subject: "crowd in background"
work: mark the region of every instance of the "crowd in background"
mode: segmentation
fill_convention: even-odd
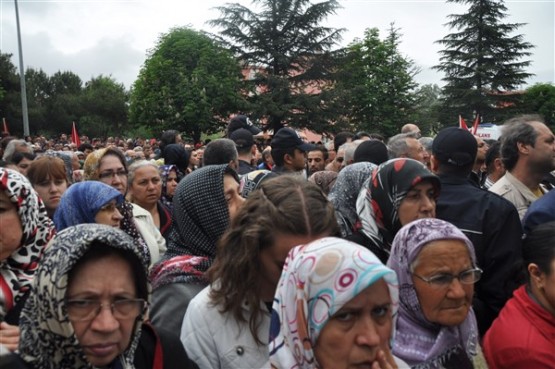
[[[269,136],[242,114],[230,120],[224,137],[197,144],[184,142],[178,131],[166,131],[158,138],[81,138],[79,147],[64,134],[55,139],[3,137],[0,147],[0,357],[6,368],[75,368],[79,367],[138,368],[408,368],[555,368],[555,190],[555,136],[538,115],[519,116],[505,122],[500,140],[486,140],[456,126],[443,129],[434,137],[423,137],[417,124],[406,124],[393,138],[365,132],[342,132],[320,142],[309,142],[304,133],[286,126]]]

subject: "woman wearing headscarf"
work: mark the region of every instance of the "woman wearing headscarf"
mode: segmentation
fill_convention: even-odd
[[[134,368],[164,369],[177,368],[194,368],[180,344],[176,344],[172,333],[154,328],[145,320],[150,293],[150,287],[147,277],[147,264],[143,254],[137,250],[131,237],[116,228],[97,224],[81,224],[64,230],[57,235],[38,269],[33,288],[21,317],[21,343],[19,348],[20,356],[29,367],[36,369],[105,368],[109,369]]]
[[[308,244],[295,247],[290,252],[285,262],[273,303],[269,349],[272,368],[283,369],[345,368],[350,367],[390,369],[402,363],[391,356],[390,347],[394,337],[396,316],[398,305],[398,287],[395,272],[382,264],[371,252],[357,244],[338,238],[324,238]]]
[[[328,195],[330,191],[333,187],[337,179],[338,173],[334,171],[328,171],[322,170],[324,171],[319,171],[312,174],[307,180],[314,183],[320,187],[326,196]]]
[[[244,201],[239,192],[239,180],[235,171],[228,164],[212,165],[201,168],[187,175],[179,184],[174,197],[173,221],[168,238],[168,250],[160,262],[153,267],[150,276],[153,283],[153,302],[151,308],[151,318],[155,325],[174,329],[181,326],[188,305],[191,299],[210,283],[204,274],[214,261],[217,242],[229,225],[230,221]]]
[[[477,322],[472,308],[474,284],[480,279],[482,272],[477,266],[473,245],[463,233],[453,225],[442,220],[431,218],[417,220],[406,225],[397,233],[392,246],[391,253],[387,266],[395,271],[399,280],[399,310],[396,335],[393,353],[405,361],[414,369],[474,369],[474,360],[483,359],[483,354],[476,358],[479,351]]]
[[[173,211],[173,199],[177,186],[179,182],[178,177],[178,171],[177,166],[173,165],[160,165],[159,168],[160,174],[162,181],[162,194],[160,200],[164,206],[169,209],[170,213]]]
[[[356,203],[357,197],[364,183],[370,176],[376,165],[368,162],[353,163],[340,171],[334,184],[329,193],[328,197],[330,201],[334,206],[339,227],[343,238],[350,236],[354,232],[354,228],[358,220],[356,208]]]
[[[166,242],[157,228],[149,212],[137,205],[125,200],[117,207],[122,216],[121,229],[135,239],[139,248],[145,255],[145,259],[151,265],[158,261],[166,250]],[[122,152],[112,147],[108,148],[97,150],[88,155],[84,165],[84,179],[100,181],[117,189],[124,197],[127,193],[128,185],[128,172],[127,163]]]
[[[16,350],[19,339],[19,331],[17,327],[21,310],[30,291],[33,278],[48,243],[55,232],[54,226],[47,214],[43,203],[27,179],[17,171],[0,167],[0,313],[0,344],[6,345],[9,349]]]
[[[211,283],[193,299],[187,309],[181,330],[181,341],[193,360],[202,368],[211,369],[269,367],[267,346],[271,306],[286,256],[291,248],[336,233],[337,226],[332,206],[319,188],[303,179],[292,176],[280,176],[274,179],[263,182],[260,188],[252,192],[218,243],[218,251],[214,262],[208,272]]]
[[[436,200],[439,195],[441,186],[439,178],[427,169],[423,163],[412,159],[399,158],[390,160],[377,167],[358,195],[356,206],[359,221],[356,227],[357,231],[348,239],[369,248],[383,263],[387,261],[393,239],[400,228],[408,223],[417,219],[435,217]]]
[[[54,221],[57,231],[79,224],[88,223],[96,223],[110,225],[119,228],[122,217],[117,208],[124,200],[123,195],[118,191],[112,187],[98,181],[86,181],[73,184],[64,194],[61,199],[60,204],[54,216]]]
[[[185,148],[180,144],[170,144],[165,147],[163,151],[162,156],[165,165],[175,165],[178,170],[178,182],[186,175],[189,173],[188,167],[189,165],[189,154]]]

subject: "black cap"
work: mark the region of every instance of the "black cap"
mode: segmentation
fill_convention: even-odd
[[[254,135],[258,135],[261,131],[258,127],[254,126],[248,117],[244,115],[237,115],[231,119],[228,125],[228,137],[230,137],[233,132],[238,129],[242,128],[246,129]]]
[[[477,153],[477,142],[474,136],[467,130],[456,127],[447,127],[449,128],[442,129],[434,139],[432,145],[432,152],[435,158],[441,163],[461,167],[474,163]]]
[[[233,142],[234,141],[237,148],[244,148],[251,147],[254,145],[254,141],[253,134],[248,130],[243,128],[239,128],[231,133],[230,138]]]
[[[281,149],[296,148],[302,151],[307,152],[315,149],[315,145],[304,142],[296,131],[288,127],[284,127],[279,130],[273,137],[271,143],[272,149]]]
[[[386,146],[383,142],[376,140],[368,140],[359,144],[354,153],[353,160],[355,163],[362,162],[370,162],[374,164],[379,165],[388,160],[388,151]]]

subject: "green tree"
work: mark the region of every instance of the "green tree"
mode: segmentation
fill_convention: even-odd
[[[555,131],[555,85],[547,83],[540,83],[529,87],[523,97],[521,106],[520,107],[521,113],[534,113],[541,114],[544,118],[547,124]]]
[[[242,79],[239,64],[228,51],[220,47],[208,36],[189,28],[176,28],[160,37],[156,46],[146,60],[132,89],[130,104],[130,121],[136,126],[153,125],[160,129],[178,129],[198,142],[202,132],[211,133],[222,130],[231,114],[236,112],[244,107],[244,101],[241,92],[241,83]]]
[[[531,62],[522,59],[531,55],[529,51],[533,46],[524,40],[523,35],[512,35],[523,23],[501,23],[508,13],[503,0],[446,0],[451,3],[471,5],[465,14],[451,14],[447,25],[455,31],[437,42],[446,48],[440,51],[440,64],[434,68],[445,73],[443,80],[447,83],[442,91],[445,97],[443,110],[445,119],[452,123],[459,113],[471,121],[474,114],[478,114],[486,121],[496,121],[500,106],[511,106],[517,95],[508,96],[503,93],[519,88],[531,74],[524,70]]]
[[[52,95],[52,91],[50,82],[50,78],[42,69],[36,70],[32,68],[28,68],[25,73],[28,108],[30,131],[31,133],[35,133],[39,131],[44,131],[44,128],[48,127],[47,114],[48,116],[49,103]]]
[[[252,0],[253,10],[236,3],[215,8],[220,11],[220,17],[209,22],[213,26],[221,28],[219,40],[230,49],[252,73],[247,80],[248,86],[251,117],[256,120],[260,119],[275,131],[287,123],[299,128],[306,127],[318,131],[330,130],[331,117],[327,103],[332,80],[331,70],[333,63],[330,50],[340,38],[342,30],[321,26],[322,22],[330,15],[334,14],[339,6],[338,0],[330,0],[312,3],[308,0]]]
[[[441,88],[436,84],[426,84],[421,86],[415,91],[414,96],[415,99],[414,112],[410,120],[419,126],[424,136],[432,136],[440,130],[439,120],[441,107]]]
[[[79,119],[81,128],[79,133],[91,136],[101,136],[117,135],[127,129],[128,117],[128,103],[129,97],[124,85],[115,81],[112,77],[109,77],[100,75],[85,83],[85,86],[82,92],[80,104],[83,113]]]
[[[59,71],[50,77],[50,97],[48,98],[46,118],[47,125],[43,126],[37,127],[40,131],[46,131],[52,134],[58,134],[62,132],[66,133],[70,132],[72,121],[78,121],[82,114],[81,101],[82,85],[82,81],[78,75],[70,71]]]
[[[15,66],[11,60],[12,54],[0,53],[0,90],[3,91],[2,97],[0,100],[0,118],[6,118],[11,134],[21,136],[23,132],[22,121],[19,75]]]
[[[413,91],[417,86],[412,77],[418,72],[411,60],[403,56],[399,51],[400,35],[397,29],[392,25],[386,38],[381,41],[378,28],[366,29],[364,39],[357,39],[347,48],[337,81],[336,89],[337,101],[342,107],[343,113],[343,118],[349,122],[355,130],[361,129],[390,136],[398,133],[402,125],[408,122],[412,112],[415,99]]]

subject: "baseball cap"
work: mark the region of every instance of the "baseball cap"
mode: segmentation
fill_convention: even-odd
[[[432,153],[440,163],[461,167],[474,163],[477,153],[477,142],[473,135],[467,130],[456,127],[449,127],[441,130],[434,139],[432,145]]]
[[[237,148],[243,148],[252,147],[253,144],[254,146],[254,141],[253,134],[248,130],[243,128],[239,128],[231,133],[230,138],[233,142],[234,141]]]
[[[313,150],[317,146],[305,142],[301,139],[299,134],[293,129],[287,127],[283,127],[275,134],[272,139],[271,144],[272,149],[281,149],[296,148],[302,151],[307,152]]]
[[[233,132],[238,129],[242,128],[246,129],[254,135],[260,134],[261,130],[253,124],[247,116],[243,115],[237,115],[231,119],[228,125],[228,136],[230,137]]]

